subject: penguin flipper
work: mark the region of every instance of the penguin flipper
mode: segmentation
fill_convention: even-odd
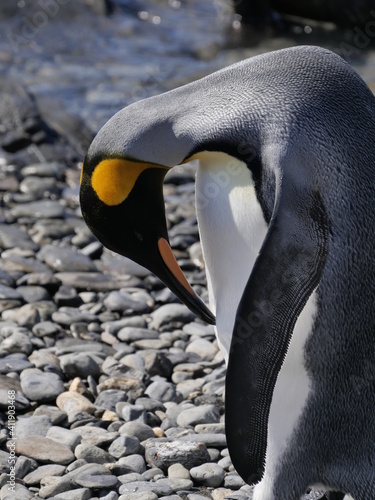
[[[268,421],[273,392],[278,374],[285,358],[296,321],[311,294],[319,283],[328,254],[329,225],[325,207],[319,192],[306,186],[302,186],[283,177],[269,229],[238,307],[231,343],[226,381],[226,429],[228,446],[234,467],[247,483],[254,484],[262,478],[265,466]]]

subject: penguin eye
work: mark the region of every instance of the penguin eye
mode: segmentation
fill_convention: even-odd
[[[134,231],[134,233],[137,239],[141,242],[143,242],[143,238],[144,239],[142,234],[137,231]]]

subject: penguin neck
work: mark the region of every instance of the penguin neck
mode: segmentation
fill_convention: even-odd
[[[225,153],[204,151],[193,156],[199,160],[196,181],[196,209],[204,259],[206,264],[206,270],[210,303],[210,307],[216,315],[216,331],[219,345],[227,362],[235,319],[238,305],[267,232],[268,226],[256,193],[253,176],[245,163]]]

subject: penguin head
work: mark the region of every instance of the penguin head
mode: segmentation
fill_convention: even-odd
[[[81,177],[80,200],[83,218],[92,232],[104,246],[134,261],[150,270],[162,280],[190,310],[206,322],[213,324],[216,319],[190,286],[173,255],[168,239],[163,192],[163,180],[170,167],[165,165],[166,161],[162,145],[160,157],[164,163],[153,163],[136,156],[133,151],[138,154],[135,137],[124,138],[124,134],[111,134],[111,119],[97,135],[89,149],[83,165]],[[113,138],[123,137],[122,143],[116,143]],[[116,125],[116,116],[112,125]],[[129,154],[130,149],[134,154]]]

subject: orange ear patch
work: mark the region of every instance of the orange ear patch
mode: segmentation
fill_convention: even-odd
[[[140,174],[145,170],[151,168],[167,168],[147,163],[137,162],[121,159],[105,159],[96,166],[91,177],[91,183],[92,187],[101,201],[108,206],[114,206],[120,204],[128,197],[136,182]]]

